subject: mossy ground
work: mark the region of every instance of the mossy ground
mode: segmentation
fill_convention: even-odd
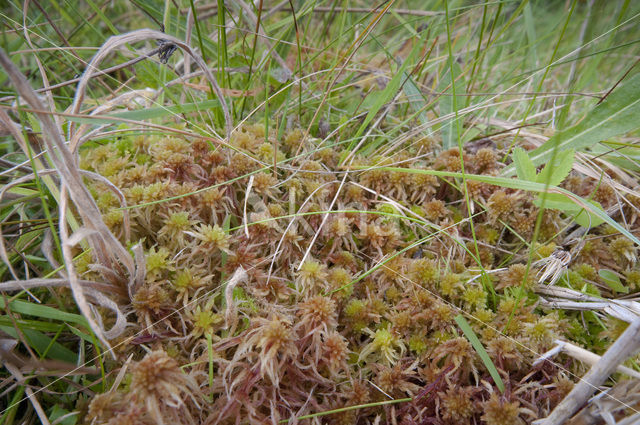
[[[430,417],[449,423],[511,424],[545,416],[569,389],[584,367],[571,361],[530,367],[537,357],[552,347],[555,338],[574,339],[583,333],[579,315],[535,308],[536,267],[527,272],[524,240],[531,238],[538,210],[529,194],[485,184],[474,185],[468,196],[481,212],[474,217],[476,245],[461,205],[464,200],[456,180],[377,170],[350,173],[343,182],[339,160],[345,150],[318,147],[317,141],[303,141],[301,130],[288,130],[278,144],[275,130],[267,136],[262,125],[247,125],[232,135],[229,146],[212,146],[205,141],[156,136],[134,136],[83,151],[82,167],[107,175],[135,208],[124,210],[105,185],[89,183],[113,232],[122,236],[125,210],[131,219],[131,240],[144,244],[147,271],[145,284],[137,289],[131,305],[138,322],[115,347],[120,360],[133,354],[132,376],[154,366],[137,339],[177,371],[182,365],[192,387],[165,387],[162,375],[143,398],[135,380],[96,399],[101,409],[90,408],[89,418],[101,422],[143,412],[150,398],[167,414],[174,409],[158,401],[177,396],[182,414],[224,423],[239,417],[257,423],[332,410],[341,407],[415,396],[413,403],[364,409],[327,416],[331,423],[373,422],[377,416],[409,423]],[[354,164],[365,167],[398,163],[407,168],[457,170],[458,150],[442,151],[435,140],[408,140],[398,156],[356,156]],[[581,252],[564,283],[579,289],[596,276],[594,267],[625,259],[615,235],[607,236],[605,227],[597,249]],[[501,395],[484,365],[453,319],[462,312],[467,315],[506,384]],[[497,161],[508,145],[509,140],[464,155],[468,173],[495,174],[502,165]],[[538,257],[551,256],[570,222],[554,211],[545,211]],[[588,195],[589,181],[575,174],[568,182]],[[230,290],[224,284],[241,267],[247,275]],[[276,169],[265,165],[275,155],[280,162]],[[103,398],[118,400],[104,408]],[[86,268],[86,279],[99,278]],[[615,200],[599,196],[604,205]],[[416,159],[426,148],[430,154]],[[479,273],[503,268],[499,273]]]

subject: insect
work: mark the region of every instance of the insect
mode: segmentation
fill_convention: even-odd
[[[158,53],[157,53],[161,63],[166,64],[173,53],[176,51],[177,47],[174,43],[164,39],[158,39],[157,42],[159,46]]]

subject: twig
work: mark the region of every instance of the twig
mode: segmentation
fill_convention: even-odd
[[[160,48],[164,52],[168,52],[168,47],[179,47],[185,54],[189,54],[194,62],[202,69],[206,78],[210,82],[222,109],[225,121],[225,127],[227,139],[229,139],[233,125],[228,106],[226,101],[215,78],[202,58],[189,46],[182,41],[172,36],[157,31],[146,29],[142,29],[110,37],[103,45],[91,60],[82,76],[77,88],[73,103],[70,108],[72,113],[78,113],[83,102],[87,85],[90,79],[97,72],[97,67],[110,52],[125,44],[152,39],[162,41]],[[73,124],[69,129],[70,139],[78,137],[84,127],[82,125],[75,133]]]
[[[611,88],[597,103],[596,105],[597,105],[603,102],[611,93],[626,77],[631,71],[640,61],[640,59],[638,59],[625,73]]]
[[[537,425],[553,425],[562,424],[584,405],[596,389],[604,383],[611,373],[625,360],[640,348],[640,317],[633,322],[606,352],[602,357],[598,363],[593,366],[590,370],[555,409],[548,417],[534,422]]]
[[[541,363],[560,353],[561,352],[593,367],[602,357],[576,345],[569,342],[558,340],[553,341],[556,345],[556,346],[539,357],[534,361],[533,366]],[[640,379],[640,373],[621,364],[616,368],[617,372],[624,374],[632,378]]]

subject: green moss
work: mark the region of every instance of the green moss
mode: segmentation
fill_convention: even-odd
[[[344,311],[347,317],[356,318],[362,316],[366,309],[366,305],[364,301],[357,299],[353,299],[345,306]]]
[[[464,291],[462,298],[465,304],[467,311],[472,311],[483,308],[486,306],[487,295],[484,289],[480,286],[471,286]]]
[[[410,338],[408,343],[409,349],[415,353],[419,356],[425,354],[428,348],[428,345],[423,335],[412,335]]]

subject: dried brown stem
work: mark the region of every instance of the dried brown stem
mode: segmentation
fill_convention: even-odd
[[[640,348],[640,317],[634,321],[607,351],[602,357],[600,361],[595,365],[589,371],[547,418],[534,422],[538,425],[555,425],[564,423],[568,419],[586,403],[589,398],[606,380],[615,370],[619,365]]]

